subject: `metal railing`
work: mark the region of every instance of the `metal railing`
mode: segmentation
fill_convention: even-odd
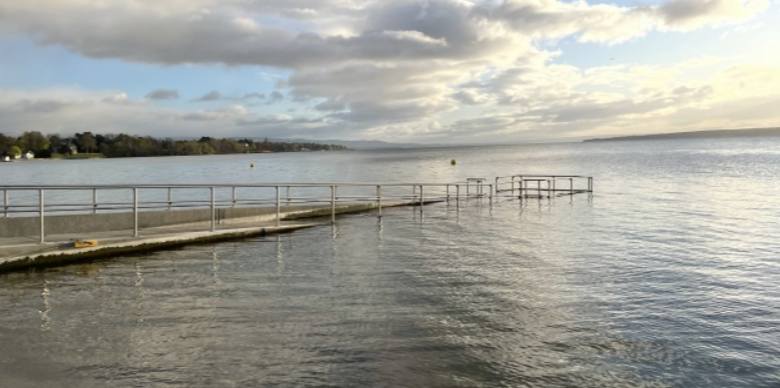
[[[378,183],[356,182],[324,183],[271,183],[251,184],[135,185],[0,185],[3,196],[3,218],[24,217],[28,215],[39,218],[40,244],[46,243],[46,217],[54,215],[123,212],[133,212],[133,237],[139,237],[139,214],[148,211],[168,211],[176,209],[210,209],[210,231],[216,231],[218,209],[245,207],[275,207],[275,225],[279,227],[282,216],[282,207],[299,204],[330,206],[331,222],[335,223],[338,204],[369,203],[374,204],[380,218],[383,205],[393,202],[421,205],[434,201],[458,202],[463,198],[487,198],[492,202],[493,186],[484,184],[484,179],[470,179],[464,182],[444,183]]]
[[[522,199],[531,197],[538,198],[558,196],[563,195],[572,195],[582,193],[593,194],[593,177],[578,175],[549,175],[527,174],[517,174],[515,175],[495,178],[495,197],[510,197]]]

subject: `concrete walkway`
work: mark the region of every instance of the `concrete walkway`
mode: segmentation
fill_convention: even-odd
[[[47,234],[45,243],[41,245],[39,236],[14,236],[10,233],[0,236],[0,272],[36,267],[54,266],[79,261],[111,257],[134,252],[144,252],[196,243],[209,243],[269,234],[281,233],[314,226],[329,224],[332,207],[328,206],[310,206],[304,210],[299,209],[282,215],[282,221],[277,225],[275,217],[229,219],[216,225],[212,232],[210,222],[199,222],[140,228],[138,237],[133,237],[133,229],[95,231],[87,233],[61,233]],[[378,209],[375,204],[341,204],[336,209],[336,213],[341,214],[370,211]],[[98,240],[98,246],[75,249],[73,241],[77,239]],[[381,207],[412,206],[420,203],[383,203]],[[425,201],[425,204],[440,201]]]
[[[40,244],[36,238],[17,237],[11,238],[0,238],[0,272],[31,267],[60,265],[76,261],[109,257],[129,253],[150,251],[196,243],[209,243],[269,234],[279,233],[326,224],[322,222],[283,222],[277,227],[275,221],[262,223],[219,225],[214,232],[200,224],[168,226],[142,229],[139,233],[139,237],[132,237],[132,230],[99,232],[86,235],[67,234],[49,235],[46,243]],[[93,239],[98,241],[97,247],[73,248],[74,239]]]

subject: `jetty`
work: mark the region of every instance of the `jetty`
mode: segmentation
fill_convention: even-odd
[[[163,185],[153,184],[106,185],[0,185],[3,198],[0,210],[0,272],[110,257],[135,252],[145,252],[196,243],[208,243],[291,231],[336,222],[339,215],[360,212],[372,212],[381,218],[383,209],[390,207],[413,206],[423,209],[424,205],[444,202],[458,206],[473,199],[490,204],[501,199],[524,200],[594,192],[592,177],[568,175],[516,175],[492,179],[468,178],[464,181],[448,183],[357,182]]]

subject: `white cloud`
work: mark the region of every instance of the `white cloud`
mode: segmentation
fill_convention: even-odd
[[[433,137],[450,133],[522,137],[534,125],[561,134],[586,132],[594,128],[610,128],[617,121],[640,117],[672,117],[684,108],[702,111],[726,102],[776,96],[776,67],[736,67],[718,76],[688,78],[691,70],[668,66],[625,64],[587,69],[555,63],[562,46],[553,43],[564,39],[613,45],[641,38],[652,31],[680,31],[745,22],[769,7],[768,0],[671,0],[660,5],[622,6],[558,0],[511,0],[499,1],[423,0],[371,1],[347,0],[170,0],[154,2],[127,0],[100,2],[85,0],[6,0],[0,3],[0,35],[27,35],[42,45],[56,45],[89,58],[108,58],[157,66],[188,65],[260,66],[286,70],[291,75],[277,83],[280,89],[267,94],[212,90],[192,100],[239,105],[213,110],[193,111],[182,108],[160,108],[118,92],[100,92],[99,99],[84,91],[68,98],[48,98],[41,95],[5,100],[1,108],[12,116],[15,125],[42,123],[54,127],[76,126],[78,119],[111,128],[156,128],[177,133],[215,121],[228,130],[286,128],[294,134],[339,129],[354,137],[370,134],[389,138],[417,134]],[[179,99],[175,89],[156,89],[146,94],[146,101]],[[267,114],[271,109],[294,104],[301,114],[276,116]],[[482,107],[491,113],[474,117]]]

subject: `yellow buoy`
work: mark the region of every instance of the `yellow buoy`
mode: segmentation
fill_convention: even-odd
[[[454,159],[451,160],[451,165],[456,165],[456,160]]]
[[[253,164],[252,162],[250,165],[251,168],[254,168],[255,166],[254,162]]]

